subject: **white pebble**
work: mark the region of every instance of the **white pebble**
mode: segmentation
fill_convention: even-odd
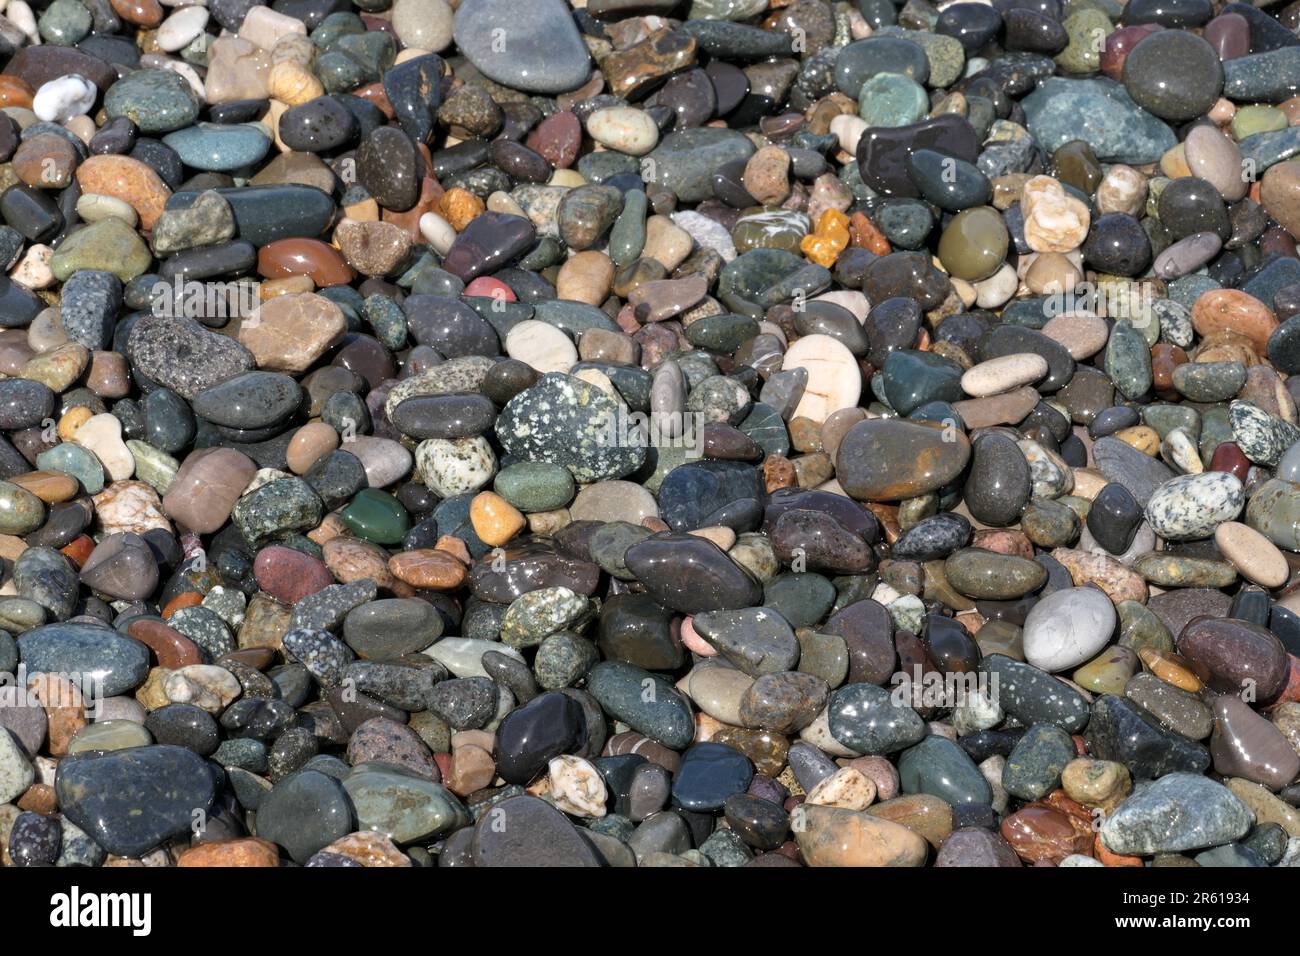
[[[69,74],[42,84],[34,95],[32,108],[37,117],[46,122],[62,123],[85,114],[93,107],[98,91],[94,83],[77,74]]]
[[[76,202],[76,210],[81,219],[90,224],[108,218],[118,218],[134,228],[139,218],[133,207],[117,197],[92,193],[85,193]]]
[[[523,362],[539,372],[568,372],[578,360],[578,353],[573,343],[565,333],[555,326],[539,320],[525,320],[512,327],[506,337],[505,344],[507,356]]]
[[[595,110],[587,120],[587,129],[592,138],[602,145],[626,154],[636,156],[644,155],[652,150],[659,140],[659,130],[652,118],[644,111],[628,107],[614,107]]]
[[[209,12],[202,6],[189,6],[181,8],[163,21],[158,30],[156,40],[158,47],[168,52],[175,52],[183,49],[203,33],[209,18]]]
[[[29,4],[23,0],[11,0],[5,11],[5,16],[26,36],[32,41],[33,45],[40,44],[39,33],[35,16]]]
[[[456,233],[454,229],[446,219],[436,213],[428,212],[421,216],[418,222],[418,227],[422,237],[426,240],[438,255],[445,256],[456,239]]]

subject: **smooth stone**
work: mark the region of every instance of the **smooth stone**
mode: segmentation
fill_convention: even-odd
[[[205,761],[195,753],[180,747],[162,745],[127,749],[100,755],[89,753],[60,759],[53,785],[61,812],[109,853],[124,857],[139,857],[160,844],[190,831],[195,812],[209,813],[216,796],[214,778]],[[167,781],[167,788],[159,788],[158,781]]]
[[[1221,784],[1196,774],[1177,772],[1165,776],[1129,797],[1102,823],[1101,840],[1112,853],[1148,856],[1165,853],[1176,853],[1224,844],[1244,836],[1253,824],[1253,815],[1246,805]]]

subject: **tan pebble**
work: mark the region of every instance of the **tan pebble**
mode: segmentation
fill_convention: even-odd
[[[1099,214],[1119,212],[1134,215],[1144,206],[1148,191],[1147,178],[1131,166],[1116,163],[1108,169],[1097,189],[1095,199]]]
[[[728,549],[734,545],[737,537],[734,530],[725,526],[712,526],[693,530],[689,534],[711,541],[724,551]]]
[[[1080,201],[1068,195],[1059,181],[1047,176],[1036,176],[1025,184],[1022,197],[1026,243],[1035,252],[1068,252],[1080,246],[1088,233],[1091,218],[1088,207]]]
[[[505,351],[508,356],[523,362],[539,372],[569,372],[578,359],[577,349],[567,334],[554,325],[535,319],[528,319],[514,325],[507,334],[505,340]]]
[[[1042,327],[1042,333],[1065,347],[1072,357],[1078,360],[1089,358],[1102,350],[1109,339],[1109,327],[1104,319],[1086,312],[1073,312],[1055,316]]]
[[[318,461],[324,456],[337,449],[339,442],[338,432],[331,426],[323,422],[311,422],[298,429],[291,440],[286,451],[286,460],[290,470],[297,475],[305,474]]]
[[[435,549],[453,556],[467,567],[473,563],[473,559],[464,541],[452,535],[442,535],[435,544]]]
[[[556,291],[559,299],[582,302],[595,306],[602,304],[608,296],[615,272],[614,265],[606,253],[593,250],[586,250],[573,255],[562,265],[556,280]]]
[[[267,88],[270,96],[292,107],[305,103],[324,94],[324,88],[319,79],[309,70],[294,62],[279,62],[270,67],[267,79]]]
[[[1048,371],[1047,360],[1035,353],[1018,353],[999,357],[982,362],[964,373],[961,378],[961,387],[967,394],[977,397],[985,397],[999,394],[1036,382],[1044,377]]]
[[[690,235],[666,216],[656,215],[650,217],[646,223],[646,240],[641,254],[643,258],[653,259],[661,263],[670,273],[680,265],[690,254],[693,248],[694,241]]]
[[[746,163],[742,178],[745,189],[762,205],[779,205],[789,196],[790,190],[788,178],[790,166],[790,157],[787,151],[777,146],[764,146],[753,154]]]
[[[1126,428],[1115,433],[1115,437],[1149,456],[1154,456],[1158,454],[1160,446],[1159,434],[1152,428],[1143,424]]]
[[[824,806],[829,806],[858,811],[864,810],[875,801],[877,789],[875,783],[869,777],[859,770],[851,767],[843,767],[818,783],[807,795],[807,803]]]
[[[1223,556],[1247,579],[1264,587],[1275,588],[1285,584],[1290,575],[1289,565],[1283,553],[1262,534],[1244,524],[1234,521],[1220,524],[1215,532],[1215,542]]]
[[[572,523],[572,518],[568,508],[562,508],[550,511],[529,513],[527,520],[530,532],[544,536],[553,534]]]
[[[1024,278],[1025,283],[1031,292],[1037,295],[1062,295],[1073,292],[1083,277],[1082,271],[1066,256],[1060,253],[1046,252],[1037,254],[1026,272]]]

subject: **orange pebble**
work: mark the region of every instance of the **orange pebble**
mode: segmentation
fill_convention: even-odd
[[[878,255],[887,255],[892,251],[889,241],[864,212],[856,212],[849,220],[849,227],[853,245],[866,249]]]
[[[470,506],[470,519],[476,534],[487,544],[494,547],[503,545],[516,535],[527,523],[522,513],[503,498],[492,492],[482,492],[473,499]]]
[[[60,552],[70,559],[78,568],[82,567],[95,548],[95,542],[88,535],[82,534],[67,545],[60,549]]]
[[[1270,336],[1279,324],[1272,309],[1255,297],[1237,289],[1211,289],[1199,296],[1192,307],[1192,319],[1195,330],[1202,336],[1208,336],[1216,332],[1229,331],[1243,335],[1253,343],[1259,355],[1265,354]]]
[[[0,74],[0,108],[7,107],[19,107],[28,109],[32,107],[35,90],[26,80],[16,76],[5,74]]]
[[[458,233],[464,230],[472,220],[476,218],[486,210],[485,203],[472,193],[457,186],[445,192],[439,201],[439,211]]]
[[[848,217],[841,211],[829,208],[820,216],[816,232],[805,236],[801,242],[800,248],[808,259],[826,268],[832,267],[841,252],[848,246],[850,238]]]
[[[1144,861],[1139,857],[1116,854],[1106,848],[1099,833],[1094,837],[1093,856],[1107,867],[1144,867]]]
[[[253,836],[239,839],[203,844],[183,851],[177,858],[176,867],[279,867],[279,852],[277,847],[268,841]]]
[[[203,595],[196,591],[186,591],[178,595],[168,602],[162,610],[162,618],[167,619],[177,612],[185,608],[196,606],[202,603]]]

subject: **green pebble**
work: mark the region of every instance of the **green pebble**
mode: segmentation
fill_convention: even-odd
[[[869,127],[885,127],[892,128],[910,125],[920,121],[929,110],[929,100],[924,88],[910,77],[897,73],[883,72],[871,77],[862,87],[859,97],[858,115],[867,122]]]
[[[348,528],[360,537],[378,544],[390,545],[401,543],[410,527],[410,515],[396,498],[380,490],[367,488],[357,493],[350,504],[339,515]]]
[[[73,273],[83,270],[98,270],[112,273],[125,283],[147,271],[154,260],[147,246],[135,230],[120,219],[111,217],[91,224],[69,235],[50,258],[50,269],[57,280],[66,281]]]
[[[568,469],[560,465],[544,462],[520,462],[502,469],[495,478],[494,491],[513,506],[526,513],[544,512],[564,507],[572,500],[575,493],[575,485],[572,475]]]
[[[1287,128],[1289,124],[1285,113],[1277,107],[1261,104],[1253,104],[1240,107],[1235,113],[1231,122],[1231,129],[1234,139],[1239,142],[1254,134],[1279,131]]]

